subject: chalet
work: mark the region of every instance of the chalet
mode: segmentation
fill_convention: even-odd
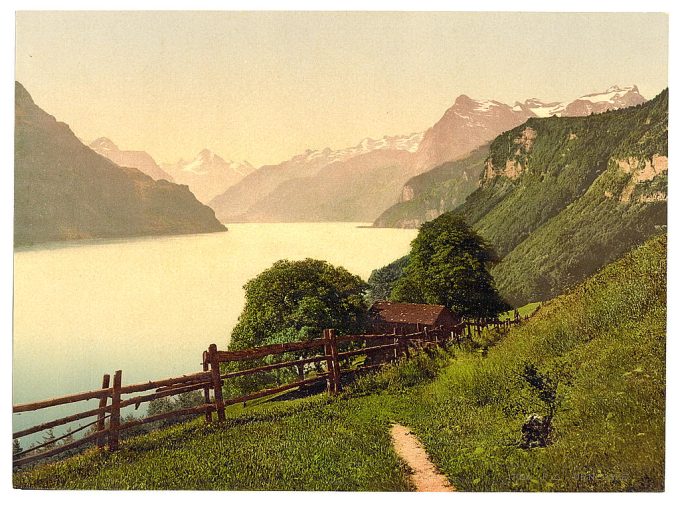
[[[460,322],[460,318],[456,316],[448,309],[441,305],[433,305],[406,303],[398,303],[383,301],[377,301],[369,310],[369,322],[373,333],[392,333],[395,328],[400,332],[410,333],[419,331],[425,328],[432,329],[440,327],[445,330],[450,331]]]

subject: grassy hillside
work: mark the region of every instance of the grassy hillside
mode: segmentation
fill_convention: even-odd
[[[467,350],[454,349],[452,355],[429,358],[423,355],[376,375],[365,377],[334,401],[322,395],[304,400],[264,404],[231,414],[225,426],[208,428],[199,420],[128,441],[119,453],[86,455],[13,475],[15,488],[182,489],[409,490],[406,471],[390,447],[389,424],[393,420],[410,427],[423,442],[433,461],[460,491],[656,491],[664,489],[665,336],[666,309],[666,236],[654,237],[571,292],[543,305],[534,317],[502,338],[492,335]],[[557,407],[549,446],[526,449],[519,446],[522,425],[530,413],[545,414],[546,407],[520,374],[529,363],[556,387]],[[488,355],[480,355],[475,348],[490,345]]]
[[[410,179],[404,186],[402,190],[402,200],[384,211],[374,222],[375,227],[416,227],[462,204],[467,196],[477,188],[480,176],[484,167],[484,162],[488,155],[488,144],[473,151],[467,156],[460,160],[445,163]]]
[[[570,293],[545,304],[531,321],[510,333],[500,344],[490,350],[487,359],[469,358],[460,361],[420,394],[424,402],[410,420],[439,465],[464,490],[566,490],[599,491],[662,490],[664,482],[665,338],[666,307],[665,301],[666,237],[654,238]],[[533,412],[544,413],[545,409],[518,374],[526,363],[533,363],[540,371],[558,381],[559,406],[554,421],[553,443],[547,447],[525,450],[515,447],[520,427],[526,415]],[[429,413],[434,420],[446,422],[434,425],[421,415]]]
[[[531,119],[523,125],[500,136],[492,143],[481,188],[471,194],[463,205],[458,209],[481,235],[491,243],[504,259],[493,272],[500,290],[511,302],[518,305],[555,296],[650,236],[666,224],[668,90],[643,105],[581,118],[557,118]]]

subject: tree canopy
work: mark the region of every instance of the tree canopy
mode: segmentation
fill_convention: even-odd
[[[367,314],[367,304],[363,296],[367,286],[365,282],[342,267],[336,267],[322,260],[306,259],[301,261],[280,260],[245,285],[245,306],[232,333],[229,349],[236,350],[272,344],[315,339],[321,337],[324,329],[335,329],[338,334],[353,334],[364,332]],[[274,382],[279,383],[287,381],[293,376],[301,377],[306,369],[300,366],[294,369],[286,368],[233,379],[227,383],[226,390],[235,393],[244,393]],[[254,361],[243,361],[228,363],[225,368],[233,371],[270,362],[276,362],[315,355],[315,351],[300,351]]]
[[[488,268],[496,259],[496,255],[480,236],[473,231],[460,215],[449,212],[421,226],[418,236],[413,241],[408,263],[401,278],[394,285],[390,297],[393,301],[444,305],[455,313],[464,317],[477,318],[492,317],[510,308],[508,304],[498,294]]]
[[[389,299],[393,287],[396,282],[402,275],[408,263],[408,256],[404,256],[379,269],[374,270],[369,277],[368,282],[367,299],[370,304],[376,301]]]
[[[360,278],[341,267],[336,267],[325,261],[310,259],[299,261],[280,260],[245,285],[245,306],[233,331],[230,349],[241,349],[279,342],[277,335],[296,336],[300,339],[319,338],[324,328],[334,328],[339,334],[361,332],[364,327],[367,308],[363,296],[367,286]]]

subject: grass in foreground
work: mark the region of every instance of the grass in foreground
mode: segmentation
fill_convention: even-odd
[[[483,357],[471,352],[456,351],[458,358],[420,355],[411,361],[359,381],[335,401],[322,395],[304,400],[259,404],[232,416],[224,427],[207,427],[199,420],[133,439],[118,454],[88,454],[15,474],[14,485],[21,488],[331,490],[409,490],[406,469],[390,447],[389,423],[394,420],[411,427],[424,443],[432,459],[458,490],[477,491],[657,491],[663,489],[664,466],[666,237],[659,235],[571,292],[548,303],[527,323],[512,331]],[[522,425],[529,413],[545,414],[545,407],[518,374],[528,362],[557,383],[557,406],[550,446],[525,450],[518,446]]]
[[[531,321],[510,333],[500,344],[490,350],[487,359],[469,358],[456,363],[434,382],[420,390],[415,403],[402,403],[400,407],[404,422],[413,426],[435,461],[459,489],[485,491],[498,490],[591,491],[662,490],[664,485],[665,338],[666,308],[665,302],[666,237],[654,238],[621,260],[611,265],[571,293],[546,304]],[[517,448],[521,427],[528,413],[545,413],[545,408],[519,377],[523,364],[535,364],[540,371],[558,381],[558,409],[554,421],[553,444],[546,447],[527,450]]]

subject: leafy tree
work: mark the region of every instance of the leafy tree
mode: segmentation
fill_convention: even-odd
[[[374,270],[371,274],[368,280],[368,285],[367,300],[370,305],[379,300],[385,300],[389,299],[390,294],[396,281],[401,277],[408,263],[408,256],[405,256],[381,268]]]
[[[499,296],[487,267],[497,260],[494,253],[479,235],[475,233],[460,215],[450,212],[422,225],[418,235],[413,242],[408,264],[403,275],[396,283],[391,294],[391,299],[395,301],[444,305],[455,313],[464,317],[477,318],[486,318],[495,316],[509,309],[509,305]]]
[[[339,334],[363,332],[366,322],[367,306],[363,295],[368,286],[360,278],[341,267],[336,267],[322,260],[307,259],[300,261],[280,260],[245,285],[245,306],[231,337],[230,350],[237,350],[278,343],[316,339],[322,335],[323,329],[334,328]],[[305,372],[299,370],[277,371],[234,379],[228,383],[242,393],[270,382],[286,380],[293,374],[300,376]],[[265,360],[257,361],[229,363],[227,368],[232,369],[266,364]],[[307,351],[287,355],[286,359],[295,359],[308,356]],[[283,358],[268,358],[268,360],[278,362]]]

